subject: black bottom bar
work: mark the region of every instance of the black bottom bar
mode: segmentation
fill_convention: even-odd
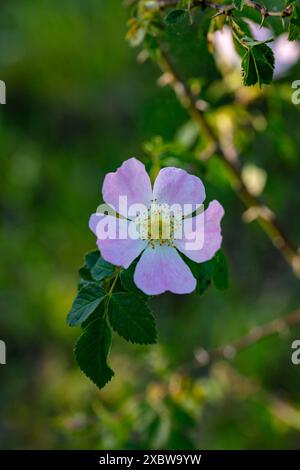
[[[150,466],[182,466],[186,467],[190,466],[206,468],[217,468],[221,469],[229,465],[234,468],[240,468],[244,465],[254,466],[259,464],[268,465],[273,464],[285,466],[295,464],[298,469],[300,458],[300,451],[162,451],[130,451],[126,450],[122,451],[84,451],[80,450],[76,451],[26,450],[4,450],[0,452],[0,468],[6,468],[10,465],[16,464],[18,469],[28,465],[32,468],[55,468],[56,466],[65,465],[75,468],[80,466],[86,468],[122,468],[127,469],[146,468]]]
[[[92,451],[76,450],[72,451],[40,450],[35,451],[31,450],[4,450],[0,452],[0,468],[6,468],[3,464],[18,465],[26,466],[28,463],[32,468],[53,467],[57,465],[68,465],[68,468],[125,468],[134,469],[143,467],[144,468],[156,466],[175,466],[211,468],[217,468],[221,469],[229,465],[233,468],[240,468],[243,466],[253,466],[258,464],[269,465],[275,464],[284,466],[289,463],[298,465],[300,456],[300,451],[206,451],[165,451],[161,450],[157,451],[130,451],[126,450],[114,451]]]

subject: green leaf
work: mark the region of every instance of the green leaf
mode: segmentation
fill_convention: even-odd
[[[247,50],[247,51],[243,57],[242,62],[242,68],[243,82],[245,86],[249,86],[254,85],[256,84],[258,80],[256,68],[253,60],[252,55],[251,49]]]
[[[78,273],[81,279],[88,282],[92,282],[93,280],[91,273],[88,267],[86,266],[84,266],[79,269]]]
[[[233,30],[239,38],[241,38],[245,36],[248,36],[250,39],[252,36],[251,29],[248,23],[242,18],[232,18],[231,22]],[[234,36],[233,34],[233,38],[234,40]]]
[[[212,281],[213,271],[213,261],[211,260],[198,265],[197,281],[196,292],[201,295],[203,295],[206,290],[210,287]]]
[[[103,317],[105,302],[101,302],[100,304],[94,311],[86,320],[81,323],[81,327],[83,330],[92,322],[99,318]]]
[[[75,326],[80,324],[88,318],[105,298],[106,294],[105,290],[101,288],[98,284],[94,283],[90,283],[82,287],[74,301],[71,309],[67,317],[67,323],[71,326]]]
[[[245,0],[234,0],[233,3],[236,8],[240,10],[242,10],[245,4]]]
[[[183,17],[187,15],[187,11],[182,9],[175,9],[170,12],[165,19],[166,23],[170,25],[172,25],[176,24],[178,20],[183,18]]]
[[[137,287],[134,281],[134,273],[136,266],[137,263],[132,263],[130,267],[127,269],[122,270],[120,276],[121,282],[123,286],[127,291],[132,292],[140,296],[145,299],[149,297]]]
[[[228,267],[226,258],[222,251],[220,251],[215,255],[214,259],[213,276],[213,281],[216,288],[220,290],[224,290],[228,288]]]
[[[105,278],[109,277],[113,274],[115,270],[115,266],[104,260],[101,256],[99,250],[95,250],[85,255],[85,263],[83,267],[79,271],[79,275],[80,277],[78,285],[78,290],[85,286],[89,283],[96,281],[101,283]]]
[[[116,267],[106,261],[100,256],[99,257],[94,266],[92,267],[91,272],[92,277],[97,281],[100,281],[107,277],[111,276],[114,272]]]
[[[156,336],[157,336],[154,316],[152,314],[148,306],[141,298],[130,292],[126,293],[120,292],[112,295],[108,306],[110,324],[117,333],[128,341],[141,344],[152,344],[156,342]]]
[[[90,252],[85,255],[85,266],[91,271],[92,267],[93,268],[97,261],[100,255],[100,254],[99,250],[95,250],[91,252]]]
[[[260,87],[263,84],[268,84],[272,83],[275,61],[273,52],[265,43],[249,47],[243,58],[242,63],[243,81],[245,86],[249,86],[254,85],[258,83]]]
[[[111,331],[105,319],[101,318],[88,324],[88,325],[78,340],[75,346],[75,357],[81,369],[99,388],[103,388],[111,379],[113,377],[114,373],[107,363],[107,360],[111,346]]]
[[[89,253],[85,256],[85,262],[84,266],[81,267],[78,272],[79,275],[78,290],[85,286],[89,283],[94,281],[93,276],[92,278],[91,270],[94,265],[97,261],[99,257],[99,252],[100,251],[96,250]]]
[[[288,37],[289,41],[294,41],[299,39],[300,37],[300,10],[299,6],[295,5],[294,8],[292,18],[291,16],[288,32]]]
[[[93,278],[92,277],[89,269],[85,266],[84,266],[80,268],[78,272],[79,276],[78,287],[78,291],[83,287],[90,283],[91,282],[93,282]]]

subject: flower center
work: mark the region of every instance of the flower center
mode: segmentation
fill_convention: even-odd
[[[135,222],[139,228],[140,237],[145,240],[148,240],[150,245],[154,248],[157,244],[161,245],[174,246],[174,240],[181,238],[180,236],[182,225],[182,212],[176,208],[174,209],[167,204],[159,204],[154,200],[148,210],[140,214],[135,220]]]

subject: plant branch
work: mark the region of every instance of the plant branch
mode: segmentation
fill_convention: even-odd
[[[195,352],[195,358],[199,367],[203,367],[211,364],[219,360],[224,359],[230,360],[234,358],[237,353],[246,349],[264,339],[277,334],[279,335],[287,331],[294,326],[300,325],[300,310],[295,311],[284,317],[279,318],[263,325],[254,327],[246,334],[233,342],[209,352],[204,349],[200,349]]]
[[[251,0],[245,0],[245,6],[254,9],[259,12],[260,12],[263,18],[270,17],[278,17],[283,18],[291,16],[293,12],[293,5],[290,5],[279,11],[268,10],[264,5],[255,1]],[[204,11],[207,7],[216,11],[217,11],[217,14],[223,14],[227,15],[237,9],[235,5],[232,3],[228,5],[224,5],[208,0],[191,0],[190,9],[201,7]],[[177,6],[179,2],[176,0],[158,0],[159,5],[161,10],[162,10],[171,6]]]
[[[197,98],[192,92],[189,86],[176,69],[171,59],[165,49],[161,46],[161,54],[158,63],[163,73],[168,76],[168,82],[172,87],[182,105],[190,115],[193,121],[198,125],[200,132],[204,134],[210,143],[210,153],[215,155],[220,159],[227,170],[229,180],[234,190],[247,209],[248,214],[251,215],[251,220],[256,220],[272,242],[293,270],[296,276],[300,279],[300,256],[299,252],[288,239],[279,225],[275,215],[272,210],[265,205],[261,200],[250,193],[243,180],[238,158],[233,161],[230,153],[226,147],[222,143],[220,139],[211,125]]]
[[[195,358],[198,366],[203,367],[211,364],[219,360],[225,359],[230,360],[234,358],[238,352],[242,351],[262,340],[276,334],[281,334],[287,331],[292,327],[300,325],[300,309],[299,309],[286,316],[282,317],[260,326],[257,326],[252,329],[246,334],[238,339],[222,347],[217,348],[209,352],[203,349],[200,349],[195,352]]]

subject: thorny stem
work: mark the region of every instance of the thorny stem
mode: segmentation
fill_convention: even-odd
[[[254,9],[259,12],[260,12],[263,18],[270,17],[276,17],[283,18],[291,16],[293,12],[293,5],[289,5],[282,10],[278,11],[269,10],[262,4],[252,0],[245,0],[245,5],[250,8]],[[227,15],[237,9],[233,3],[228,5],[224,5],[208,0],[191,0],[190,5],[190,10],[199,7],[203,9],[209,8],[217,11],[217,14],[223,14]],[[178,0],[158,0],[159,5],[161,10],[169,7],[178,5]]]
[[[211,364],[219,360],[225,359],[230,360],[234,358],[238,352],[239,352],[266,338],[276,334],[280,335],[290,329],[290,328],[300,324],[300,308],[288,315],[281,317],[263,325],[252,328],[248,333],[236,340],[222,347],[217,348],[209,352],[203,349],[200,349],[195,352],[195,357],[198,367],[203,367]]]
[[[169,82],[176,94],[183,107],[187,110],[194,122],[198,125],[200,132],[202,132],[210,142],[211,146],[210,153],[216,155],[227,169],[229,180],[234,190],[247,209],[248,214],[251,215],[251,220],[256,220],[272,242],[293,270],[295,275],[300,279],[300,256],[299,252],[288,239],[279,225],[275,215],[272,210],[265,205],[261,200],[250,193],[243,181],[241,170],[238,159],[233,161],[225,146],[223,146],[220,139],[210,124],[197,99],[186,82],[175,68],[173,63],[165,49],[161,47],[160,59],[158,59],[158,63],[163,73],[168,74],[170,78]]]

